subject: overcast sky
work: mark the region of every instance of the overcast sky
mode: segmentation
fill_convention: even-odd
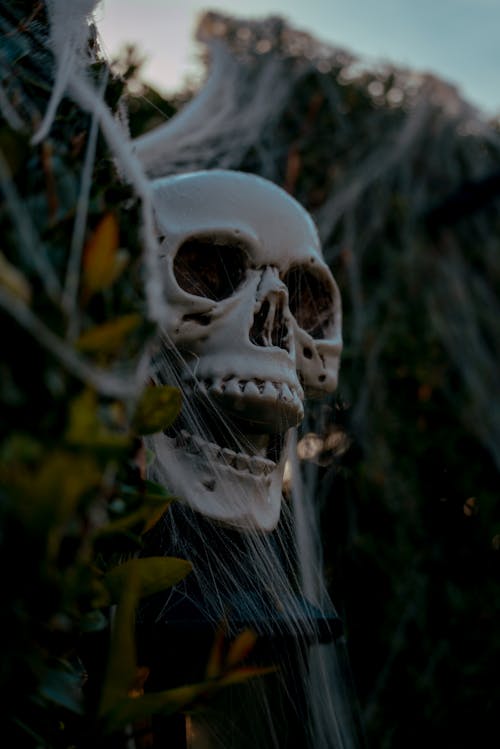
[[[197,71],[197,47],[193,39],[197,18],[202,11],[210,9],[241,17],[267,16],[271,14],[284,16],[296,27],[311,33],[320,39],[347,48],[370,61],[385,61],[435,73],[458,86],[466,98],[489,114],[500,114],[500,0],[236,0],[207,3],[200,0],[102,0],[97,12],[98,25],[107,50],[112,56],[124,42],[134,42],[148,58],[144,76],[158,88],[168,92],[180,88],[184,77]]]

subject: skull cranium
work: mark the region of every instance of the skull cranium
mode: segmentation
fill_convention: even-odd
[[[155,439],[156,471],[182,499],[202,514],[232,525],[271,531],[279,520],[287,431],[302,420],[304,395],[318,395],[335,390],[342,344],[340,295],[330,271],[322,258],[317,232],[309,215],[296,201],[274,184],[254,175],[220,170],[193,173],[160,179],[152,183],[157,224],[162,235],[161,258],[168,313],[163,332],[163,350],[168,363],[159,378],[180,384],[184,392],[185,423]]]

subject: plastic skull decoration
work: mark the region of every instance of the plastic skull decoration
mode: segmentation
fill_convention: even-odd
[[[315,396],[335,390],[342,344],[340,295],[331,273],[323,260],[315,226],[306,211],[282,189],[264,179],[248,174],[223,170],[192,173],[153,181],[153,200],[161,239],[161,259],[168,312],[162,335],[162,356],[167,363],[157,371],[160,381],[181,385],[184,396],[183,414],[173,428],[153,440],[157,466],[170,489],[194,509],[218,521],[238,527],[272,530],[279,520],[288,431],[303,419],[305,394]]]

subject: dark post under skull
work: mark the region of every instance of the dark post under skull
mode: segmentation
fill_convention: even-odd
[[[236,527],[272,530],[279,520],[288,430],[302,421],[304,396],[332,392],[336,387],[342,341],[340,295],[330,271],[323,260],[316,230],[310,216],[293,198],[272,183],[252,175],[227,171],[207,171],[160,179],[153,183],[155,211],[159,230],[162,235],[161,259],[168,312],[163,328],[157,378],[183,388],[184,414],[174,430],[154,437],[155,472],[179,498],[204,515]]]

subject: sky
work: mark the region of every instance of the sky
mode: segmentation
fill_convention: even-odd
[[[179,90],[186,78],[199,76],[198,47],[193,38],[198,16],[205,10],[216,10],[242,18],[251,18],[278,15],[285,17],[293,26],[310,33],[322,41],[345,48],[366,60],[368,66],[381,62],[388,62],[421,71],[432,72],[458,87],[464,97],[487,114],[500,114],[500,0],[237,0],[208,3],[201,0],[101,0],[96,17],[106,51],[112,57],[124,43],[134,42],[147,58],[143,73],[145,79],[164,92]]]

